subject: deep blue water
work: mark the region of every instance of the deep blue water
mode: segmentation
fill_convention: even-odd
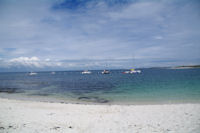
[[[92,71],[92,74],[86,75],[81,74],[81,71],[76,71],[56,72],[56,74],[51,74],[51,72],[40,72],[36,75],[31,76],[27,73],[0,73],[0,96],[10,96],[8,97],[17,96],[23,98],[23,97],[36,99],[39,98],[46,98],[54,100],[58,100],[66,102],[70,102],[107,103],[141,103],[162,102],[166,103],[181,102],[200,102],[200,69],[162,69],[156,68],[154,69],[141,69],[143,73],[137,74],[122,74],[123,70],[114,70],[109,74],[105,75],[101,74],[101,71]]]

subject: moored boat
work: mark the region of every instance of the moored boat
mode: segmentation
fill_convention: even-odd
[[[82,72],[80,73],[82,74],[91,74],[91,71],[85,70]]]
[[[30,72],[29,74],[30,76],[35,75],[36,75],[38,74],[34,72]]]
[[[141,73],[141,70],[130,69],[130,71],[125,71],[123,72],[124,74],[128,74]]]
[[[106,70],[102,71],[102,74],[110,74],[110,71]]]

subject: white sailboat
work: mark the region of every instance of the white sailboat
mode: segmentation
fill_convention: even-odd
[[[110,74],[110,71],[105,69],[100,73],[105,74]],[[105,68],[108,68],[108,62],[106,60],[105,64]]]
[[[110,71],[106,70],[102,71],[102,74],[110,74]]]
[[[130,74],[141,73],[141,70],[137,70],[132,68],[133,69],[131,69],[127,71],[122,72],[125,74]],[[134,57],[133,58],[134,60]]]
[[[124,74],[128,74],[141,73],[141,70],[130,69],[129,71],[125,71],[123,72]]]
[[[132,69],[131,68],[130,73],[141,73],[141,70],[138,70]]]

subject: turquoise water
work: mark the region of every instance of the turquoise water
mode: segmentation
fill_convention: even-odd
[[[137,74],[122,74],[123,70],[114,70],[109,74],[104,75],[99,71],[92,71],[92,74],[86,75],[82,75],[80,71],[76,71],[56,72],[55,74],[51,74],[51,72],[40,72],[36,75],[31,76],[27,73],[0,73],[0,97],[11,97],[24,99],[43,100],[60,101],[64,102],[83,103],[93,103],[110,104],[114,103],[121,104],[153,103],[181,103],[200,102],[200,69],[162,69],[156,68],[154,69],[141,69],[143,73]]]

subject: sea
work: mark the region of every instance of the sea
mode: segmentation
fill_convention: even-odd
[[[110,70],[110,74],[101,74],[102,70],[93,70],[91,74],[81,74],[81,71],[56,71],[55,73],[49,72],[37,72],[37,75],[31,75],[27,72],[0,72],[0,98],[9,98],[25,100],[43,101],[52,102],[70,103],[85,104],[160,104],[183,103],[200,103],[200,69],[180,69],[158,68],[145,68],[141,69],[141,73],[129,74],[123,74],[124,70]]]

